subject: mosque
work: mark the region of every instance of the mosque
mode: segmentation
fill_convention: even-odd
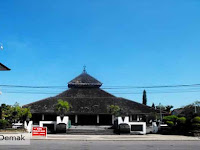
[[[32,117],[33,125],[39,125],[39,121],[56,121],[56,116],[58,116],[57,112],[55,111],[55,107],[59,99],[66,101],[73,107],[64,115],[69,116],[69,120],[71,120],[71,125],[112,125],[114,122],[114,116],[110,113],[109,109],[108,109],[110,105],[116,105],[120,107],[121,113],[125,116],[129,116],[130,121],[138,121],[143,120],[152,113],[155,113],[155,110],[151,107],[142,104],[128,99],[122,98],[117,97],[101,89],[102,83],[87,73],[85,68],[82,73],[69,82],[68,83],[68,90],[64,91],[56,96],[43,99],[23,106],[24,107],[29,107],[32,113]]]

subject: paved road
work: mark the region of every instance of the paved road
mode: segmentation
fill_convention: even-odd
[[[200,148],[200,142],[198,141],[77,141],[57,140],[31,140],[31,145],[25,146],[6,146],[0,145],[0,150],[28,150],[44,150],[48,149],[57,150],[199,150]]]

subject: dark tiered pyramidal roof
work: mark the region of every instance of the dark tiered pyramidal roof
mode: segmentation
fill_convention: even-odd
[[[102,84],[102,83],[93,77],[86,73],[88,72],[84,71],[86,70],[84,69],[83,73],[78,76],[72,80],[68,83],[68,87],[71,88],[76,87],[74,88],[79,87],[84,87],[82,88],[86,87],[85,88],[100,87]]]
[[[59,98],[65,101],[68,101],[72,107],[68,113],[69,114],[109,114],[108,110],[108,106],[111,105],[118,105],[125,114],[146,114],[156,111],[150,107],[127,99],[115,97],[115,96],[105,91],[100,88],[102,84],[102,83],[87,73],[86,72],[84,68],[84,72],[69,82],[68,85],[69,89],[57,95],[58,96],[48,98],[31,103],[23,106],[24,107],[30,107],[32,113],[56,113],[55,111],[55,107]]]

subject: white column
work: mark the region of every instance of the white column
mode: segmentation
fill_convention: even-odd
[[[44,120],[44,114],[42,114],[42,120]]]
[[[131,123],[133,120],[132,119],[132,115],[130,115],[130,119]]]
[[[78,117],[79,116],[75,115],[75,123],[78,123]]]
[[[140,117],[141,116],[137,115],[137,121],[140,121]]]
[[[97,124],[99,124],[99,115],[97,115]]]
[[[114,115],[112,115],[112,124],[114,124]]]

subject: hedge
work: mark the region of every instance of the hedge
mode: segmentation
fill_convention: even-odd
[[[171,116],[165,116],[163,119],[164,122],[170,121],[175,122],[176,121],[178,117],[174,115],[169,115]]]
[[[9,124],[10,123],[6,120],[0,119],[0,129],[5,129]]]
[[[200,123],[200,117],[198,116],[194,118],[193,118],[192,122],[195,123]]]
[[[197,130],[200,129],[200,123],[192,123],[192,128]]]
[[[186,118],[184,117],[181,117],[177,118],[177,123],[180,124],[185,124],[186,122]]]
[[[172,121],[166,121],[166,124],[170,127],[174,126],[174,122]]]

